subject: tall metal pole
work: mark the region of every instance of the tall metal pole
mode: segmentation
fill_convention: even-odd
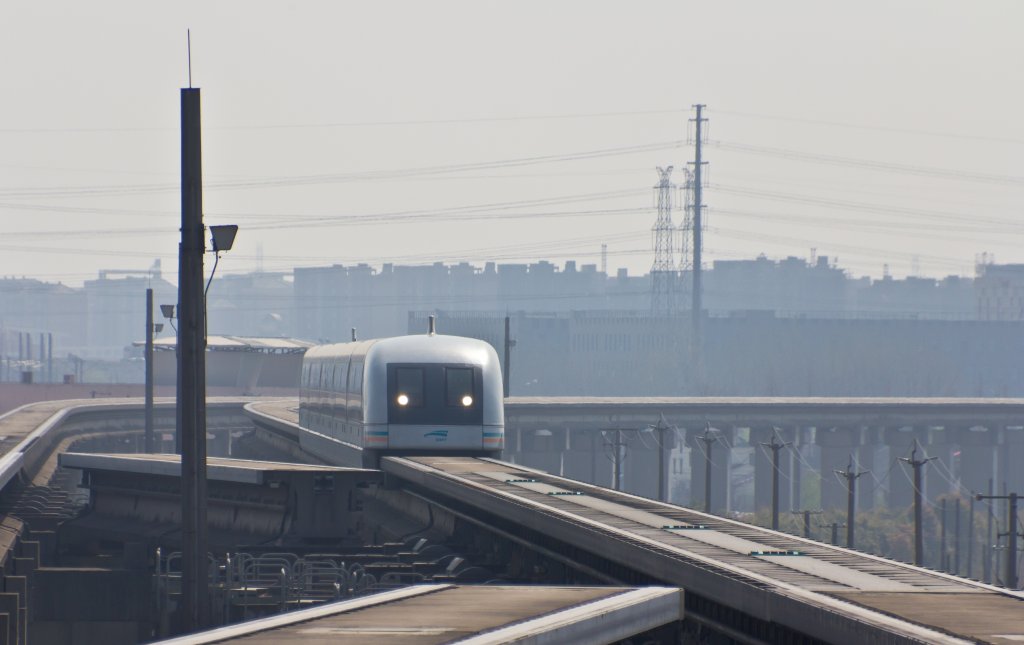
[[[504,350],[503,373],[503,393],[505,398],[509,397],[510,393],[510,356],[513,343],[510,336],[510,316],[506,315],[504,319]]]
[[[1022,497],[1014,492],[1003,496],[985,495],[975,495],[976,500],[991,499],[1004,499],[1008,501],[1007,533],[998,536],[1006,535],[1008,539],[1007,548],[1006,571],[1005,578],[1007,587],[1011,589],[1017,589],[1018,583],[1017,568],[1018,564],[1017,559],[1018,548],[1017,543],[1021,534],[1018,528],[1018,502]]]
[[[953,573],[960,576],[961,534],[961,503],[959,498],[955,498],[954,533],[954,540]]]
[[[707,120],[702,117],[703,104],[694,105],[696,111],[695,124],[695,145],[693,193],[693,258],[692,303],[691,307],[692,321],[692,357],[699,375],[701,367],[702,344],[701,329],[702,291],[702,217],[703,202],[702,198],[703,178],[702,174],[703,166],[702,152],[703,134],[703,123]],[[698,381],[697,386],[703,388],[702,384]]]
[[[940,549],[939,568],[943,571],[948,571],[948,564],[947,541],[946,531],[947,527],[947,500],[943,498],[940,504],[940,514],[941,518],[940,535]]]
[[[833,522],[828,524],[819,524],[818,526],[821,528],[830,528],[831,532],[831,544],[837,547],[838,543],[838,529],[846,526],[837,522]]]
[[[615,482],[614,489],[622,491],[623,463],[624,458],[623,449],[624,444],[622,438],[622,433],[621,429],[616,429],[614,443],[614,472]]]
[[[663,502],[667,501],[667,481],[666,464],[668,457],[669,448],[666,442],[666,434],[669,427],[662,413],[655,428],[658,433],[658,492],[658,499]]]
[[[975,498],[972,496],[969,503],[969,512],[967,542],[967,558],[966,575],[969,579],[973,577],[973,559],[975,535]]]
[[[717,439],[711,433],[710,424],[707,424],[704,434],[697,438],[705,444],[705,499],[704,510],[708,513],[712,512],[711,506],[712,502],[711,490],[712,454],[712,447]]]
[[[910,458],[902,458],[898,459],[912,466],[914,473],[914,527],[915,543],[914,560],[916,566],[923,566],[924,549],[923,544],[923,533],[922,470],[925,464],[936,458],[932,457],[919,460],[915,458],[920,443],[915,439]]]
[[[779,466],[779,451],[790,444],[790,442],[776,442],[776,431],[773,430],[773,434],[770,443],[761,442],[761,445],[770,448],[772,452],[772,530],[778,530],[779,524],[779,477],[780,473]]]
[[[992,509],[988,508],[986,515],[987,520],[985,550],[983,555],[984,559],[983,564],[984,581],[991,584],[993,577],[992,557],[993,553],[992,537],[993,515]],[[994,483],[992,478],[988,479],[988,495],[991,497],[994,493]]]
[[[153,310],[153,288],[146,288],[146,321],[145,354],[144,358],[145,366],[145,419],[144,448],[146,453],[154,453],[154,412],[153,408],[154,402],[153,382],[154,370],[153,362],[154,358],[153,337],[154,333]]]
[[[200,93],[198,88],[181,89],[181,240],[179,248],[178,296],[179,300],[177,340],[179,387],[177,394],[177,408],[181,453],[183,585],[183,630],[188,633],[202,629],[207,623],[207,538],[205,357],[206,335],[203,260],[205,249],[202,202]]]
[[[1008,551],[1007,576],[1009,589],[1017,589],[1018,585],[1017,568],[1018,564],[1017,559],[1017,545],[1019,533],[1017,529],[1018,525],[1018,506],[1017,508],[1018,496],[1017,492],[1009,494]]]
[[[846,481],[848,490],[847,529],[847,548],[854,548],[855,543],[854,539],[855,533],[855,510],[856,488],[856,480],[861,476],[868,473],[865,471],[858,472],[854,470],[853,458],[851,454],[848,467],[845,471],[835,470],[836,474],[843,477]]]
[[[811,527],[810,516],[813,514],[821,514],[822,511],[803,510],[801,511],[794,510],[790,513],[803,516],[803,537],[807,538],[811,538]]]

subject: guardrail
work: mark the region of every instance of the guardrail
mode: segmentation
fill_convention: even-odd
[[[22,473],[28,479],[34,478],[41,467],[52,455],[62,442],[75,436],[107,431],[139,431],[144,423],[144,404],[139,398],[116,402],[68,401],[68,406],[57,410],[30,432],[8,452],[0,458],[0,492]],[[208,413],[224,413],[242,415],[242,407],[253,400],[248,398],[207,401]],[[155,425],[165,428],[174,426],[176,409],[174,401],[155,402]],[[44,405],[53,405],[53,402],[27,404],[0,416],[0,420],[29,411],[34,407]]]

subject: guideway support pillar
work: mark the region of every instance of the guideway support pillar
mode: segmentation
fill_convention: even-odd
[[[998,428],[989,428],[982,426],[972,426],[956,429],[955,440],[960,449],[959,471],[958,473],[961,485],[975,493],[988,493],[988,479],[995,478],[997,486],[1001,483],[999,476],[996,472],[996,446],[998,439]]]
[[[1024,427],[1018,426],[1003,427],[998,454],[999,477],[1001,482],[1005,482],[1008,491],[1024,491],[1024,445]]]

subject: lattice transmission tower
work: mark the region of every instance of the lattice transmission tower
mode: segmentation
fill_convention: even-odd
[[[673,250],[676,231],[672,218],[674,185],[670,179],[673,167],[669,166],[665,168],[658,167],[659,183],[654,187],[657,195],[657,218],[652,230],[654,240],[655,256],[651,271],[652,286],[651,301],[652,312],[656,314],[668,314],[676,309],[678,296],[678,269],[675,263]]]
[[[677,307],[681,309],[687,300],[692,288],[692,269],[691,242],[693,227],[693,173],[688,169],[683,168],[684,178],[681,188],[683,207],[683,220],[677,228],[680,240],[679,244],[680,252],[677,303]]]

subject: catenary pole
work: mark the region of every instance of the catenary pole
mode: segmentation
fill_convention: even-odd
[[[146,288],[146,325],[145,348],[145,420],[144,441],[145,453],[154,453],[154,399],[153,384],[154,368],[153,364],[154,356],[153,337],[154,333],[153,312],[153,288]]]
[[[929,457],[919,460],[916,457],[919,446],[919,441],[915,439],[910,459],[902,457],[898,459],[908,464],[913,468],[914,475],[913,479],[914,485],[914,530],[915,540],[914,561],[916,566],[923,566],[924,551],[923,542],[923,504],[922,495],[923,485],[922,470],[925,465],[936,457]]]
[[[788,442],[776,441],[777,437],[777,430],[773,429],[773,433],[770,443],[761,442],[760,445],[771,449],[772,453],[772,530],[778,530],[779,526],[779,478],[780,474],[779,463],[779,451],[791,444]]]
[[[710,422],[706,426],[704,434],[697,439],[705,444],[704,457],[705,455],[705,497],[704,510],[708,513],[712,512],[711,508],[712,500],[711,490],[712,454],[712,447],[717,439],[711,434]]]
[[[179,248],[179,298],[177,339],[179,388],[177,394],[177,412],[181,454],[182,518],[182,606],[183,630],[188,633],[203,629],[207,623],[207,558],[205,360],[206,331],[203,264],[205,248],[202,202],[200,92],[199,88],[182,88],[181,93],[181,240]]]
[[[855,513],[856,491],[856,479],[870,471],[855,471],[852,453],[846,471],[834,470],[836,474],[842,477],[846,480],[848,496],[847,521],[847,548],[854,548],[855,544]]]
[[[1018,583],[1017,569],[1018,565],[1017,558],[1018,548],[1017,543],[1021,533],[1018,528],[1018,503],[1021,498],[1017,493],[1013,492],[1003,496],[987,495],[975,495],[976,500],[991,499],[1007,500],[1008,504],[1007,532],[998,534],[998,536],[1006,535],[1008,539],[1007,546],[1006,571],[1005,576],[1006,586],[1011,589],[1017,589]]]

